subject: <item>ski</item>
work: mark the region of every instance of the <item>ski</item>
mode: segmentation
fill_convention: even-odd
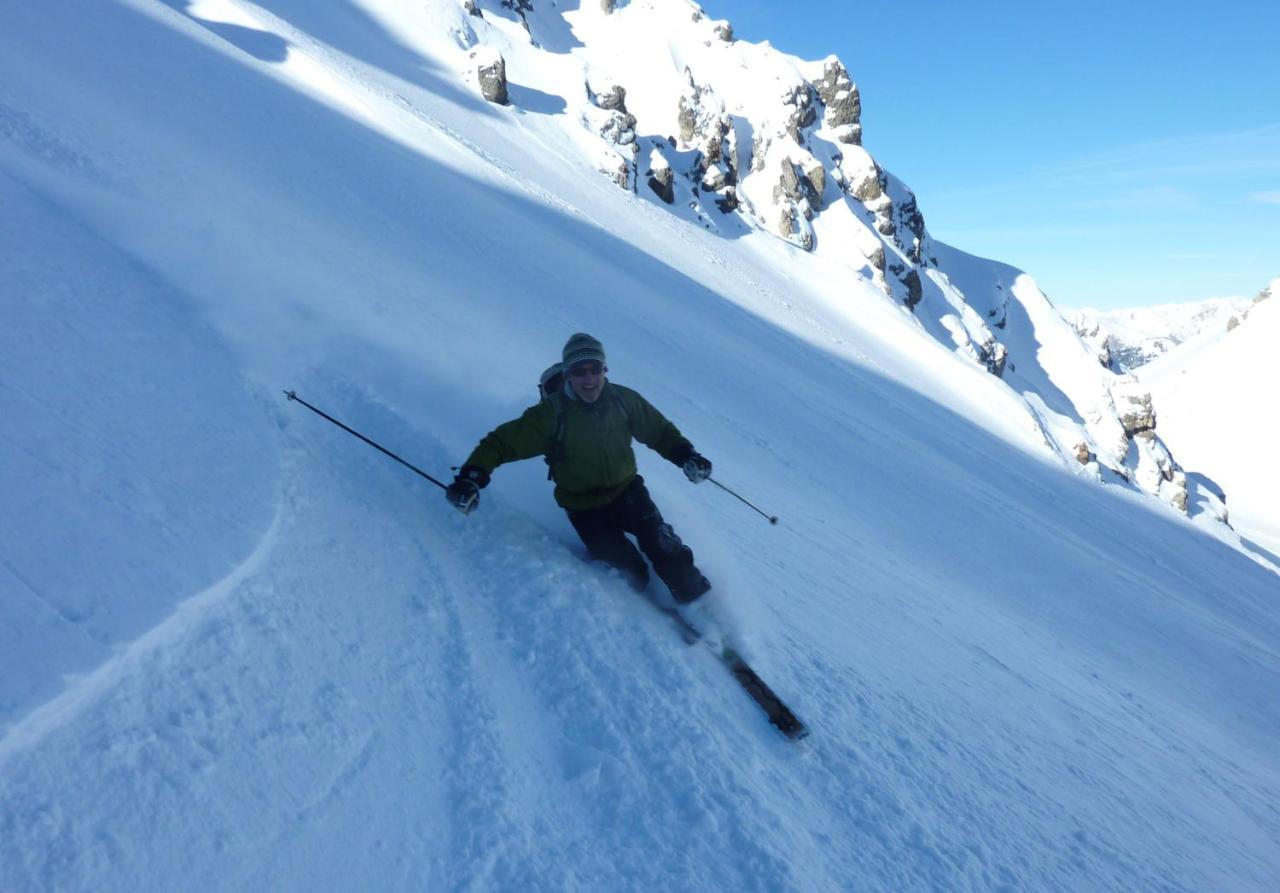
[[[747,693],[765,713],[771,723],[790,740],[801,740],[809,734],[808,728],[740,655],[729,646],[723,646],[717,655]]]
[[[659,604],[651,599],[651,603],[661,611],[672,619],[679,633],[686,644],[693,645],[703,641],[702,633],[693,626],[676,608]]]
[[[771,723],[790,740],[797,741],[807,737],[809,729],[745,660],[728,644],[715,642],[708,639],[678,610],[648,599],[654,606],[671,617],[685,642],[691,645],[702,642],[728,670],[754,702],[762,709]]]

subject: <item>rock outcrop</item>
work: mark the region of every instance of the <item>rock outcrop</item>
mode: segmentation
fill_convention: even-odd
[[[1133,376],[1124,376],[1112,390],[1120,420],[1126,436],[1131,438],[1145,432],[1155,432],[1156,420],[1150,392],[1137,383]]]
[[[679,129],[679,145],[683,148],[694,149],[701,153],[704,167],[719,162],[724,155],[724,143],[731,129],[731,122],[722,103],[710,88],[698,85],[687,68],[685,74],[687,85],[677,103],[677,118]]]
[[[648,169],[646,173],[648,187],[665,203],[671,205],[674,201],[674,186],[675,174],[670,164],[664,155],[655,147],[650,153]]]
[[[918,271],[914,269],[907,270],[899,265],[898,269],[900,280],[906,289],[904,302],[908,309],[914,310],[923,298],[923,289],[921,279]]]
[[[861,106],[859,92],[842,63],[836,57],[829,57],[824,63],[822,78],[813,84],[825,107],[824,126],[833,131],[838,142],[861,146],[862,130],[860,122]]]
[[[793,202],[781,206],[778,227],[779,235],[806,251],[812,250],[815,242],[815,236],[812,228],[808,221]]]
[[[1111,389],[1118,416],[1128,443],[1123,453],[1123,467],[1117,470],[1128,477],[1143,490],[1159,496],[1185,513],[1189,504],[1187,473],[1178,466],[1169,450],[1156,433],[1157,419],[1150,391],[1132,375],[1123,375],[1116,379]]]
[[[993,337],[979,345],[979,360],[989,372],[999,378],[1003,378],[1005,367],[1008,357],[1008,348]]]
[[[780,176],[773,190],[773,200],[778,204],[790,203],[809,221],[821,209],[823,192],[825,187],[825,170],[818,161],[805,152],[780,158],[779,163]]]
[[[741,153],[732,117],[725,112],[724,104],[709,87],[697,83],[688,68],[684,71],[686,86],[677,101],[678,149],[697,151],[697,157],[687,175],[699,191],[715,195],[714,203],[724,214],[737,209],[739,202],[736,187],[741,166]]]
[[[626,91],[620,84],[602,84],[596,90],[589,82],[586,86],[587,96],[593,107],[583,116],[585,125],[600,135],[606,147],[598,168],[610,177],[621,188],[634,192],[636,181],[636,162],[639,150],[636,129],[636,118],[628,112],[626,105]]]
[[[804,131],[817,122],[816,92],[811,85],[804,83],[794,86],[782,95],[782,105],[789,110],[784,125],[787,135],[800,146],[805,145],[806,137]]]
[[[505,105],[509,104],[508,88],[505,61],[500,52],[492,48],[483,47],[472,52],[471,57],[476,63],[476,71],[481,92],[485,99],[493,104]]]

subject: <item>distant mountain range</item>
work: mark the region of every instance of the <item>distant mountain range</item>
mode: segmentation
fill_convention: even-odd
[[[1140,308],[1105,311],[1092,309],[1062,310],[1063,314],[1085,341],[1097,352],[1100,362],[1117,373],[1125,373],[1147,364],[1178,346],[1205,334],[1215,334],[1240,321],[1252,303],[1249,298],[1228,297],[1209,299],[1201,302],[1160,305]]]

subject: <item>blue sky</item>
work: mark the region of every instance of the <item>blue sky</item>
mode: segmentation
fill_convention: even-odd
[[[770,0],[708,0],[702,4],[708,15],[731,20],[737,37],[815,60],[833,52],[845,62],[862,94],[865,147],[916,191],[931,234],[957,247],[1021,267],[1059,306],[1114,308],[1255,293],[1280,274],[1280,2],[1075,2],[1063,4],[997,2],[862,4],[821,0],[796,5]]]

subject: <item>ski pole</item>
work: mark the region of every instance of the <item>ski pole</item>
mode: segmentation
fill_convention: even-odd
[[[372,440],[351,428],[297,396],[295,392],[291,390],[284,391],[288,400],[298,402],[330,422],[377,449],[391,458],[405,466],[427,480],[443,489],[447,489],[447,486]]]
[[[706,478],[718,487],[736,498],[764,517],[768,519],[771,524],[776,525],[778,522],[778,517],[769,515],[753,504],[729,488],[725,486],[711,477]]]

